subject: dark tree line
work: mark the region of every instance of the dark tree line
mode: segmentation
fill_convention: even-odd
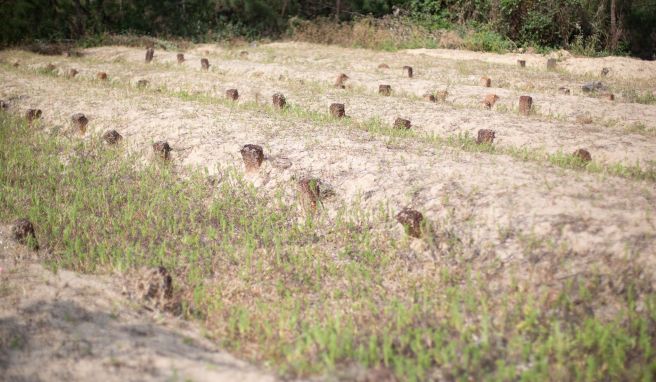
[[[598,50],[616,51],[623,50],[645,57],[653,58],[656,42],[656,0],[329,0],[325,1],[317,0],[0,0],[0,43],[4,45],[34,39],[76,39],[103,33],[131,33],[165,36],[178,36],[203,40],[239,35],[249,38],[267,36],[276,37],[286,32],[290,17],[310,19],[324,17],[347,21],[362,14],[378,17],[395,13],[403,15],[428,27],[440,27],[457,25],[484,26],[518,43],[557,47],[583,40]]]

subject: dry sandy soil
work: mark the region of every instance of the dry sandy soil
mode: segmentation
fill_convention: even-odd
[[[0,380],[7,381],[207,381],[275,381],[274,377],[258,370],[217,349],[216,345],[202,336],[200,329],[193,324],[142,307],[124,296],[116,278],[82,275],[63,270],[53,273],[34,261],[39,256],[9,240],[8,227],[0,226]]]
[[[10,100],[10,111],[21,115],[28,108],[42,108],[49,132],[69,135],[75,139],[95,139],[110,127],[124,135],[127,148],[149,160],[153,141],[166,140],[173,146],[173,161],[180,166],[202,166],[212,173],[218,166],[243,168],[239,150],[245,144],[262,144],[267,158],[259,172],[246,176],[265,193],[279,186],[288,188],[287,201],[295,201],[294,180],[309,173],[333,185],[336,195],[325,203],[327,214],[354,203],[368,210],[383,207],[395,211],[407,205],[418,209],[445,231],[456,232],[473,263],[495,261],[520,267],[541,262],[555,280],[592,268],[610,274],[617,264],[629,262],[640,266],[656,288],[656,188],[654,182],[556,167],[545,161],[525,161],[512,156],[471,152],[430,142],[429,136],[475,135],[480,127],[496,130],[496,145],[513,150],[538,150],[550,153],[570,153],[579,148],[589,149],[596,163],[608,165],[640,165],[647,169],[656,165],[656,105],[632,102],[627,88],[645,94],[656,89],[656,64],[624,58],[581,59],[561,54],[557,71],[546,71],[544,56],[521,55],[528,63],[524,70],[515,65],[519,56],[438,50],[420,50],[389,53],[292,43],[276,43],[246,49],[247,53],[205,44],[186,52],[186,63],[176,65],[176,52],[156,51],[153,63],[145,64],[142,48],[106,47],[85,50],[82,57],[43,56],[20,51],[0,51],[0,99]],[[68,343],[76,352],[93,350],[106,372],[124,370],[110,362],[115,347],[108,345],[110,334],[93,325],[98,320],[112,323],[110,299],[87,306],[76,303],[49,306],[37,303],[58,292],[70,298],[80,290],[70,285],[90,285],[98,281],[63,272],[55,276],[35,266],[23,266],[3,276],[16,281],[16,271],[49,280],[40,297],[29,297],[2,313],[5,321],[27,333],[39,330],[18,309],[29,310],[33,322],[46,315],[71,314],[76,321],[90,322],[89,333],[106,333],[98,346],[92,343]],[[355,123],[378,119],[389,126],[397,116],[410,119],[417,136],[406,138],[371,133],[326,117],[330,103],[344,102],[347,114]],[[180,340],[176,333],[154,325],[138,332],[148,358],[149,343]],[[614,102],[581,92],[581,84],[594,80],[601,80],[616,96]],[[281,113],[265,106],[274,92],[282,92],[298,112]],[[69,117],[80,111],[90,117],[89,131],[83,138],[73,133]],[[516,113],[519,95],[532,95],[537,111],[527,118]],[[223,355],[208,360],[200,356],[178,359],[181,372],[200,362],[220,365]],[[425,92],[445,89],[450,93],[445,103],[431,103],[420,98]],[[485,110],[479,101],[490,92],[501,98],[491,110]],[[15,373],[24,372],[26,359],[16,352],[10,366]],[[228,88],[238,88],[242,98],[233,105],[223,99]],[[122,313],[115,328],[144,320],[143,314],[125,317]],[[331,87],[336,76],[343,72],[350,77],[345,90]],[[159,374],[177,357],[169,352],[157,364]],[[394,93],[390,98],[377,95],[379,84],[391,84]],[[68,369],[65,360],[53,360],[53,373]],[[416,70],[413,80],[403,76],[402,66],[411,65]],[[479,86],[480,76],[492,77],[492,89]],[[200,57],[210,58],[210,71],[200,71]],[[117,364],[137,366],[129,352]],[[71,80],[62,75],[71,67],[81,72]],[[49,62],[56,66],[55,76],[42,73]],[[109,82],[95,80],[98,70],[108,73]],[[132,337],[128,328],[118,331],[122,342]],[[70,324],[55,316],[48,318],[61,327]],[[145,89],[135,87],[139,78],[150,81]],[[559,94],[558,87],[569,87],[571,95]],[[603,67],[611,68],[608,76],[599,76]],[[387,63],[391,69],[378,69],[379,63]],[[21,295],[12,291],[6,299]],[[550,256],[533,256],[536,251]]]

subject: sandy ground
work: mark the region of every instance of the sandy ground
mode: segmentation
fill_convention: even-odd
[[[443,49],[412,49],[404,51],[409,54],[424,55],[431,57],[445,58],[463,60],[477,60],[489,63],[511,65],[516,65],[518,59],[525,60],[527,68],[545,68],[548,58],[554,58],[558,60],[558,67],[574,74],[592,76],[597,76],[603,68],[608,68],[611,72],[613,77],[628,79],[649,80],[653,81],[656,76],[656,62],[627,57],[605,57],[601,58],[575,57],[566,51],[553,52],[547,55],[525,53],[519,54],[502,54]]]
[[[242,101],[268,102],[274,92],[281,92],[287,96],[289,102],[312,111],[325,112],[332,102],[345,103],[348,116],[358,120],[377,118],[390,125],[399,116],[412,121],[413,129],[423,133],[444,136],[466,133],[473,137],[482,126],[497,130],[497,144],[506,147],[570,153],[580,148],[589,150],[597,162],[637,164],[653,167],[656,151],[656,106],[607,100],[575,94],[582,81],[566,84],[575,95],[559,95],[556,91],[560,84],[549,78],[553,73],[536,71],[519,73],[520,81],[551,84],[549,88],[531,88],[531,92],[513,89],[509,83],[498,83],[498,78],[513,78],[509,68],[501,68],[497,77],[485,68],[475,69],[493,78],[493,88],[478,87],[479,75],[449,74],[449,81],[461,79],[462,85],[444,82],[442,69],[454,66],[441,62],[433,62],[428,65],[407,59],[416,69],[412,80],[403,77],[401,67],[384,70],[377,69],[374,59],[359,58],[341,67],[334,63],[324,63],[317,52],[314,60],[296,55],[298,50],[309,56],[312,49],[277,48],[276,54],[288,54],[295,60],[290,64],[271,62],[265,53],[251,53],[246,59],[235,60],[222,49],[213,56],[211,51],[205,52],[214,64],[208,74],[199,71],[200,56],[193,55],[201,48],[187,53],[187,61],[181,66],[174,64],[176,52],[158,52],[153,65],[143,65],[143,51],[134,48],[106,47],[87,50],[86,59],[70,60],[9,52],[1,56],[16,55],[25,66],[37,68],[53,63],[63,72],[73,67],[79,70],[82,78],[92,79],[98,71],[106,71],[114,82],[127,84],[146,78],[155,87],[164,87],[168,90],[206,94],[221,97],[227,88],[239,88]],[[519,95],[532,95],[537,115],[517,118]],[[449,88],[448,102],[437,104],[418,100],[425,92]],[[350,77],[347,90],[336,90],[330,85],[339,72],[346,72]],[[488,94],[500,96],[492,110],[485,110],[480,101]],[[390,84],[395,94],[392,98],[377,96],[378,84]],[[329,57],[338,57],[339,50]]]
[[[617,76],[614,68],[604,81],[620,90],[630,86],[647,92],[656,80],[641,73],[655,70],[650,63],[643,65],[625,58],[581,59],[591,73],[564,64],[575,58],[565,58],[558,72],[548,72],[530,59],[528,69],[519,72],[512,56],[438,50],[388,53],[291,43],[277,43],[248,49],[248,55],[207,44],[186,52],[187,63],[175,65],[175,52],[156,51],[154,63],[143,64],[143,49],[107,47],[86,50],[83,58],[42,56],[16,51],[0,51],[0,60],[21,62],[18,68],[0,65],[0,99],[10,100],[9,113],[23,114],[27,108],[43,108],[43,123],[35,127],[76,139],[95,139],[107,129],[117,129],[125,138],[123,145],[146,161],[152,159],[152,142],[166,139],[173,147],[172,161],[179,167],[202,167],[215,174],[217,167],[243,167],[239,149],[246,144],[260,144],[264,149],[266,159],[258,172],[244,175],[265,195],[282,186],[284,200],[292,204],[297,200],[295,180],[311,174],[334,186],[335,196],[325,201],[323,213],[333,216],[339,209],[355,205],[368,211],[383,207],[394,213],[406,205],[418,209],[438,227],[439,235],[455,235],[474,269],[481,264],[500,264],[500,281],[508,269],[538,268],[557,281],[590,269],[612,275],[618,264],[636,264],[656,286],[656,187],[650,182],[558,168],[545,162],[527,162],[509,156],[477,153],[432,144],[419,138],[396,138],[372,134],[328,119],[318,122],[306,114],[285,114],[245,103],[256,99],[269,104],[272,92],[283,91],[290,103],[302,109],[326,113],[331,102],[344,102],[348,116],[359,122],[376,117],[389,124],[398,116],[410,118],[416,131],[445,137],[489,127],[497,131],[496,144],[519,150],[526,148],[570,152],[584,146],[599,162],[652,165],[656,156],[656,135],[648,129],[656,127],[656,106],[628,102],[620,97],[614,102],[579,94],[576,87],[593,77],[594,70],[616,61],[635,68],[636,76]],[[530,88],[538,109],[537,115],[526,117],[516,114],[516,98]],[[450,98],[446,104],[429,103],[418,98],[424,91],[449,87]],[[87,134],[82,137],[72,131],[71,114],[83,111],[90,119]],[[36,73],[51,61],[61,73],[71,67],[81,71],[75,79]],[[483,110],[478,99],[491,91],[502,97],[493,110]],[[217,101],[232,86],[243,94],[236,106]],[[351,76],[346,90],[334,89],[330,84],[341,71]],[[204,101],[194,101],[170,94],[173,90],[208,96]],[[389,83],[396,93],[390,98],[377,95],[378,84]],[[492,76],[494,89],[477,86],[480,75]],[[108,72],[112,86],[92,79],[99,70]],[[403,78],[401,67],[408,64],[415,67],[415,79]],[[199,57],[209,57],[212,66],[209,72],[200,71]],[[377,227],[401,238],[401,226]],[[412,248],[431,257],[425,245],[418,239]],[[572,96],[558,95],[557,86],[571,86]],[[147,89],[137,89],[134,85],[139,78],[151,81]],[[593,117],[586,125],[575,122],[580,113]],[[381,61],[392,66],[389,71],[376,68]],[[520,272],[518,277],[533,281],[530,272]],[[630,127],[638,122],[647,128],[637,131]]]
[[[218,349],[216,345],[202,336],[201,331],[195,324],[142,308],[139,304],[124,297],[116,280],[108,277],[82,275],[63,270],[53,273],[34,261],[37,255],[14,243],[8,237],[8,227],[2,226],[0,230],[0,380],[5,381],[217,381],[275,381],[274,377],[258,370]]]
[[[395,210],[407,205],[419,208],[442,225],[453,225],[457,232],[472,243],[471,250],[494,254],[499,258],[522,262],[522,238],[528,235],[553,239],[558,247],[578,253],[612,253],[618,255],[654,253],[654,221],[656,191],[651,183],[594,175],[516,160],[506,156],[469,153],[455,149],[441,148],[412,140],[377,138],[367,133],[335,124],[320,125],[294,117],[182,100],[151,91],[93,86],[59,77],[41,76],[2,70],[2,97],[25,95],[12,104],[14,112],[22,112],[28,107],[43,108],[46,125],[55,126],[64,133],[70,129],[70,114],[83,111],[90,117],[89,130],[97,135],[113,127],[126,137],[128,147],[149,157],[151,143],[161,139],[168,140],[174,148],[174,161],[180,165],[205,166],[211,173],[218,166],[242,167],[239,149],[246,143],[262,145],[269,159],[257,174],[248,175],[264,192],[282,186],[289,190],[287,197],[293,203],[295,195],[293,180],[306,175],[317,176],[334,186],[338,195],[327,203],[329,213],[357,201],[365,208],[376,208],[382,203]],[[508,230],[514,233],[509,237],[499,232]]]

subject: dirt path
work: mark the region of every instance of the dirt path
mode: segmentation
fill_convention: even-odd
[[[272,375],[262,372],[218,349],[215,344],[204,338],[200,330],[195,324],[147,310],[122,295],[117,281],[106,276],[83,275],[61,270],[54,274],[34,261],[36,255],[8,240],[8,227],[0,226],[0,380],[5,381],[193,381],[276,381]]]

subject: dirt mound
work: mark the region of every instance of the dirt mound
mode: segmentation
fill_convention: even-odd
[[[63,270],[54,273],[33,262],[36,254],[9,239],[9,227],[0,226],[0,376],[6,381],[159,381],[182,380],[205,381],[274,381],[275,377],[259,371],[221,351],[211,342],[204,338],[196,325],[159,312],[143,309],[138,302],[129,300],[122,296],[117,281],[109,277],[86,276]]]

